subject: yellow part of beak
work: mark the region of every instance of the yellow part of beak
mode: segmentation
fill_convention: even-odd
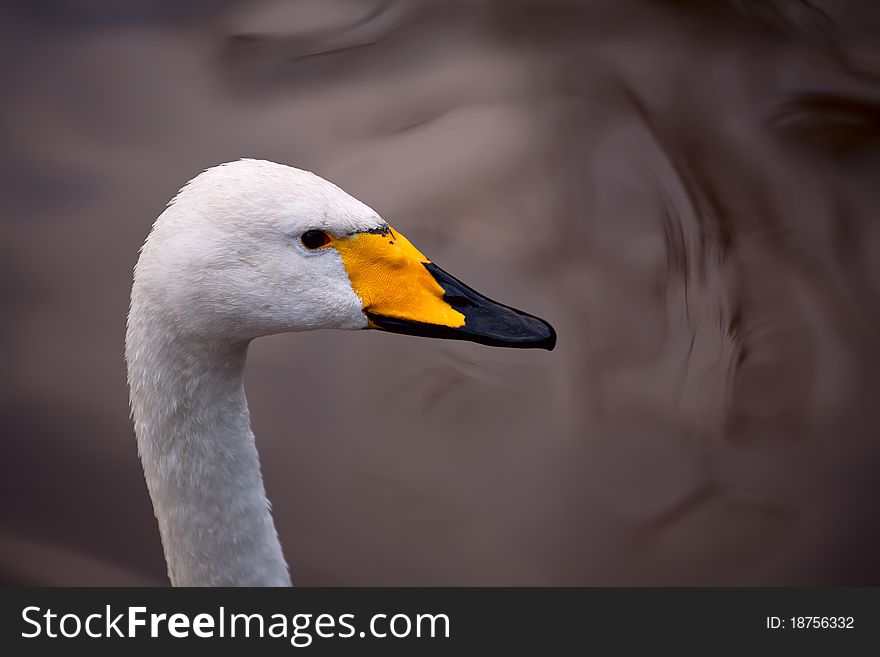
[[[354,291],[362,301],[363,310],[377,315],[446,327],[457,328],[465,325],[465,316],[456,310],[443,299],[445,292],[424,266],[429,260],[402,235],[389,227],[386,231],[380,230],[355,234],[333,240],[332,244],[340,254]]]

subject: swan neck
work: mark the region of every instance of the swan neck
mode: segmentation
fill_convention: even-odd
[[[126,342],[126,350],[132,410],[140,456],[159,527],[171,582],[174,586],[290,586],[290,579],[266,496],[242,381],[248,342],[229,342],[187,338],[165,327],[149,326],[139,322],[133,307]]]

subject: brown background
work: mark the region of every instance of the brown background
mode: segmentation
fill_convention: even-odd
[[[131,270],[150,224],[181,185],[206,166],[246,155],[313,169],[373,206],[437,262],[488,295],[548,318],[560,333],[556,352],[522,352],[364,332],[320,332],[260,339],[252,346],[247,381],[254,426],[281,537],[297,583],[307,585],[880,584],[878,400],[880,253],[880,11],[873,1],[382,2],[327,0],[275,2],[19,1],[0,7],[3,214],[0,247],[0,501],[0,581],[7,584],[164,584],[164,563],[128,417],[122,344]]]

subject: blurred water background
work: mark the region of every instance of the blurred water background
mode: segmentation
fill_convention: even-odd
[[[7,584],[164,584],[164,563],[129,421],[122,346],[132,266],[151,223],[182,184],[207,166],[244,156],[270,159],[315,171],[371,205],[440,265],[490,296],[546,317],[560,334],[556,352],[523,352],[365,332],[319,332],[261,339],[252,346],[246,380],[254,427],[282,543],[298,585],[623,585],[880,584],[880,332],[880,4],[869,0],[351,1],[6,0],[0,6],[2,239],[0,243],[0,501],[0,582]]]

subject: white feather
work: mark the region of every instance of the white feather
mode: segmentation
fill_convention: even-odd
[[[158,522],[171,582],[175,585],[290,585],[290,579],[266,498],[243,386],[243,374],[249,340],[265,334],[326,328],[361,329],[368,323],[336,250],[307,251],[298,240],[303,231],[319,228],[339,236],[376,227],[383,223],[373,210],[315,174],[267,161],[243,160],[208,169],[188,183],[157,219],[143,247],[135,269],[126,337],[126,356],[132,415],[144,472]]]

